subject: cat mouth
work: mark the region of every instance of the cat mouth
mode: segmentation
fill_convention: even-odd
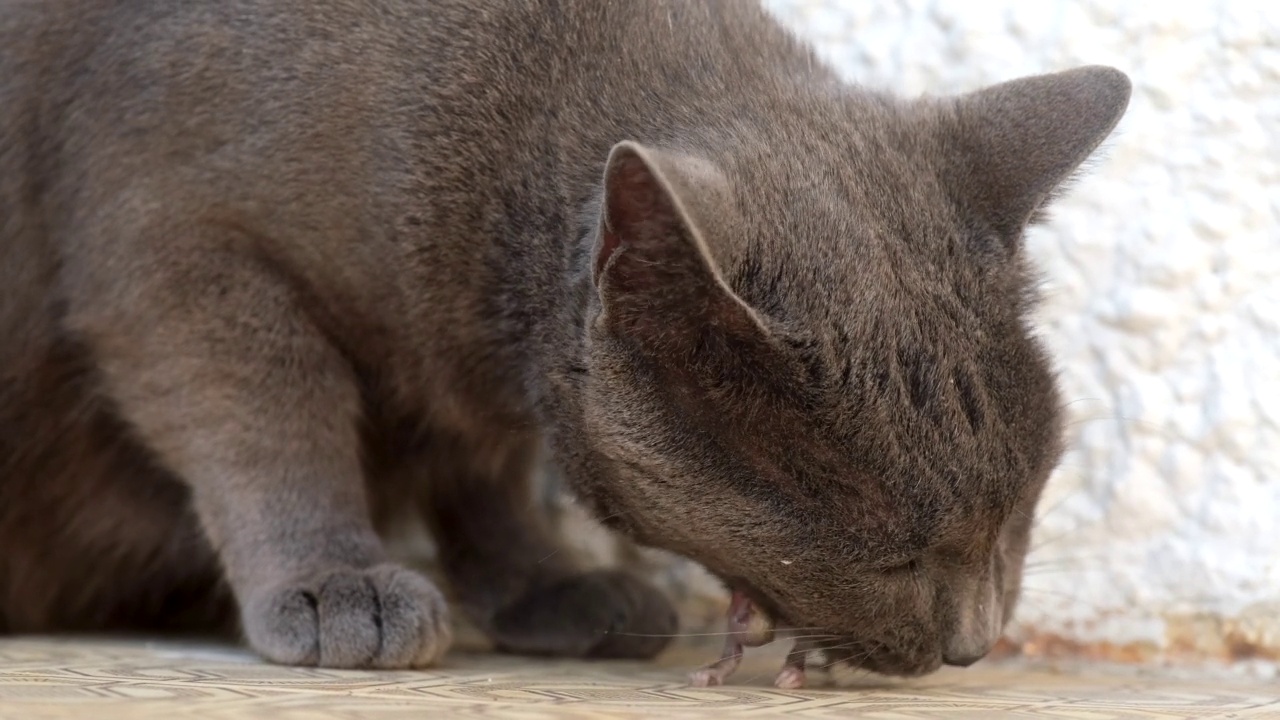
[[[763,615],[762,624],[769,628],[769,640],[764,643],[743,643],[748,646],[763,644],[777,640],[791,640],[796,643],[791,653],[801,652],[810,655],[809,663],[812,669],[821,670],[842,667],[888,676],[915,677],[930,674],[943,665],[940,652],[913,651],[895,647],[892,643],[874,638],[852,636],[842,633],[822,632],[791,621],[768,595],[746,580],[734,577],[724,582],[735,598],[742,596],[749,600],[756,613]]]
[[[739,577],[730,577],[722,579],[731,594],[740,594],[749,599],[757,611],[762,614],[769,624],[780,631],[788,631],[794,626],[780,610],[779,605],[766,594],[744,579]]]

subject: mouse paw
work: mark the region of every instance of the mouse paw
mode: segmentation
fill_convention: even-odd
[[[689,685],[698,688],[703,688],[723,685],[726,678],[726,673],[715,667],[708,667],[697,670],[689,675]]]
[[[776,677],[774,683],[775,687],[782,689],[798,689],[803,687],[806,681],[805,672],[803,668],[788,666],[782,669]]]

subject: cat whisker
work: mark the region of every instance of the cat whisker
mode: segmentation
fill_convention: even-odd
[[[1071,406],[1081,403],[1093,401],[1094,402],[1105,403],[1106,399],[1095,397],[1078,397],[1078,398],[1062,403],[1059,407],[1059,409],[1065,411],[1071,408]]]
[[[1038,559],[1027,562],[1023,565],[1024,570],[1057,567],[1077,567],[1081,569],[1088,569],[1094,567],[1090,564],[1107,560],[1109,556],[1102,554],[1088,556],[1071,556],[1056,558],[1050,558]]]
[[[796,642],[805,641],[837,640],[842,639],[841,636],[830,634],[813,634],[809,635],[787,636],[785,638]]]
[[[1059,564],[1029,565],[1023,569],[1023,576],[1028,578],[1037,577],[1041,578],[1057,574],[1101,573],[1107,569],[1100,566],[1080,566],[1065,561]]]
[[[865,660],[884,647],[883,643],[875,643],[869,647],[862,653],[855,657],[834,659],[819,666],[813,669],[820,672],[827,672],[832,668],[843,663],[856,670],[860,671],[864,670],[855,664],[860,663]],[[850,644],[827,649],[834,650],[846,649],[855,645]]]
[[[1070,500],[1077,496],[1073,493],[1068,493],[1054,502],[1050,507],[1045,510],[1036,513],[1036,517],[1033,519],[1032,528],[1038,528],[1043,520],[1062,507]]]
[[[1081,596],[1070,592],[1048,588],[1042,588],[1031,586],[1026,586],[1022,588],[1024,596],[1031,595],[1037,595],[1044,597],[1061,598],[1072,602],[1081,607],[1096,611],[1110,608],[1107,604],[1097,601],[1087,601]],[[1182,603],[1193,606],[1202,606],[1213,603],[1221,599],[1221,597],[1208,593],[1169,598],[1169,602]]]
[[[1023,592],[1024,597],[1035,595],[1044,598],[1055,598],[1069,601],[1076,606],[1093,611],[1102,610],[1111,607],[1102,601],[1088,600],[1081,595],[1069,592],[1044,588],[1024,587]]]
[[[1089,527],[1087,526],[1078,526],[1053,535],[1046,539],[1042,539],[1036,542],[1032,543],[1027,552],[1028,555],[1038,552],[1051,545],[1055,544],[1071,537]]]
[[[1092,566],[1086,566],[1085,564],[1108,560],[1110,556],[1103,554],[1098,555],[1057,557],[1033,560],[1025,563],[1023,567],[1024,571],[1056,567],[1065,567],[1080,566],[1080,569],[1096,569]]]
[[[736,632],[730,631],[703,632],[697,633],[677,633],[655,634],[614,631],[606,634],[630,637],[665,638],[711,637],[724,637],[737,634]],[[813,634],[815,635],[786,636],[786,639],[804,640],[837,637],[829,634]],[[820,629],[816,627],[812,628],[784,628],[780,632],[794,631],[799,632],[805,632]]]
[[[682,638],[705,637],[724,637],[738,634],[730,631],[687,633],[638,633],[618,631],[606,631],[602,634],[627,637],[658,638],[673,638],[678,639]]]
[[[1156,435],[1166,440],[1186,440],[1185,436],[1171,430],[1167,427],[1148,421],[1117,415],[1107,415],[1103,416],[1081,418],[1067,422],[1064,427],[1069,429],[1095,422],[1110,421],[1124,424]]]

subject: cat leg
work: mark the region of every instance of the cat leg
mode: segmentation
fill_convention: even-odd
[[[193,505],[239,603],[242,628],[250,644],[267,658],[280,663],[337,667],[420,667],[437,660],[451,637],[443,595],[423,576],[385,561],[385,550],[371,526],[356,432],[361,400],[350,367],[299,305],[291,285],[241,253],[216,250],[231,243],[221,235],[185,237],[197,241],[176,252],[176,244],[152,243],[155,253],[117,254],[113,263],[97,260],[77,269],[89,275],[74,285],[68,322],[89,344],[111,398],[137,434],[172,472],[191,487]]]
[[[439,541],[443,567],[456,590],[461,604],[501,650],[515,653],[582,657],[649,658],[667,646],[679,626],[671,602],[653,586],[621,570],[583,570],[560,542],[534,495],[531,481],[537,456],[535,439],[528,438],[494,450],[467,454],[458,467],[434,477],[426,512]]]

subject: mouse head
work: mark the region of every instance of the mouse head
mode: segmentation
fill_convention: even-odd
[[[1086,68],[1006,83],[960,97],[906,102],[855,93],[797,97],[792,114],[755,125],[746,122],[678,150],[621,143],[608,156],[591,266],[592,299],[584,323],[586,373],[571,382],[579,420],[557,440],[570,481],[606,522],[644,542],[700,561],[784,625],[829,635],[832,653],[864,668],[897,675],[928,672],[942,663],[967,664],[989,652],[1014,609],[1036,501],[1060,454],[1060,400],[1049,360],[1027,325],[1033,285],[1021,237],[1053,193],[1113,129],[1127,105],[1130,83],[1114,69]]]

